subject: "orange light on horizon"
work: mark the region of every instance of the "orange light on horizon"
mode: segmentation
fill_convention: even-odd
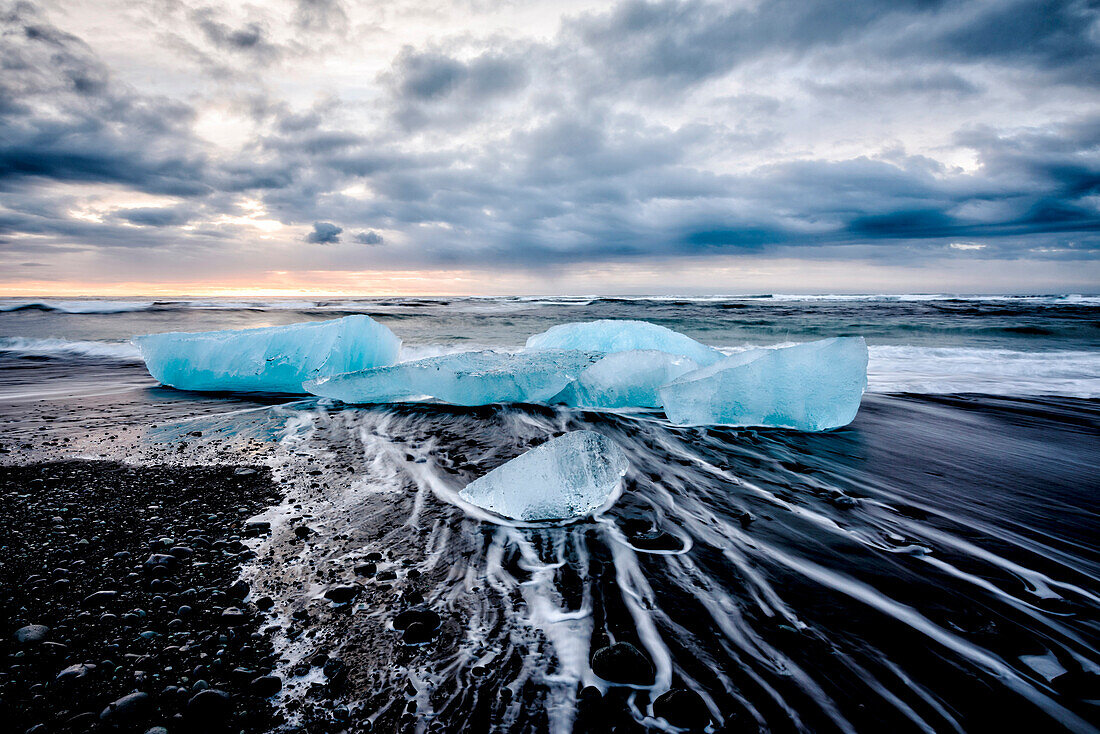
[[[383,272],[321,271],[268,271],[262,277],[248,280],[149,282],[133,281],[111,282],[29,280],[0,284],[0,297],[179,297],[188,296],[211,297],[299,297],[304,295],[326,297],[414,296],[419,295],[443,296],[476,295],[478,291],[469,286],[482,280],[464,271],[387,271]]]

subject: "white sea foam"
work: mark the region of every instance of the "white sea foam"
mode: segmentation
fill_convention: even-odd
[[[765,296],[730,296],[731,301],[746,298],[776,301],[841,301],[864,302],[921,302],[932,301],[1001,302],[1018,303],[1032,305],[1100,305],[1100,296],[1075,294],[1039,295],[965,295],[943,294],[772,294]]]
[[[1100,397],[1100,352],[1076,351],[1023,352],[1014,350],[880,345],[871,347],[868,371],[869,392],[903,392],[941,394],[968,392],[1009,396],[1053,395],[1088,398]]]
[[[51,338],[41,339],[22,337],[2,337],[0,341],[0,352],[9,352],[35,356],[68,356],[89,357],[113,360],[141,361],[140,353],[135,346],[127,342],[87,341],[73,341]]]

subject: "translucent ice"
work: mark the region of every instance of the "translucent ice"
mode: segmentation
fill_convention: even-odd
[[[660,351],[646,350],[635,350],[609,354],[586,369],[552,401],[576,407],[599,408],[660,408],[662,404],[658,389],[681,376],[698,368],[698,364],[689,358]]]
[[[320,379],[306,384],[305,389],[314,394],[351,403],[379,403],[411,400],[427,396],[452,404],[468,406],[515,402],[537,403],[546,402],[573,381],[586,368],[599,359],[601,355],[573,350],[547,350],[512,354],[485,351],[451,354]]]
[[[628,469],[627,457],[614,442],[599,433],[584,430],[569,433],[553,439],[496,468],[468,485],[459,494],[462,499],[476,506],[516,520],[529,521],[568,519],[583,516],[601,507],[620,491],[622,478]]]
[[[846,337],[822,340],[779,349],[753,349],[729,357],[722,361],[687,374],[659,389],[666,415],[673,423],[693,425],[715,424],[783,427],[809,431],[820,431],[847,425],[856,415],[867,380],[868,350],[862,337]]]
[[[712,364],[722,359],[722,353],[684,335],[661,326],[644,321],[622,320],[597,320],[599,321],[571,323],[555,326],[545,332],[529,337],[526,343],[526,349],[573,349],[606,353],[636,350],[654,350],[687,357],[703,366]]]
[[[192,333],[173,332],[134,337],[133,342],[140,350],[151,375],[164,384],[181,389],[208,391],[245,391],[303,393],[302,382],[325,376],[391,364],[398,358],[401,342],[388,328],[362,314],[334,320],[296,324],[288,326]]]

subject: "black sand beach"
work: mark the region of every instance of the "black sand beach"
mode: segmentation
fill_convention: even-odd
[[[279,721],[267,697],[280,688],[271,641],[260,633],[262,600],[246,604],[247,584],[238,581],[240,564],[256,555],[240,541],[259,529],[246,527],[244,519],[279,498],[268,471],[261,467],[127,466],[107,461],[68,461],[0,467],[0,522],[6,531],[0,561],[0,613],[4,626],[0,650],[6,665],[0,677],[0,715],[12,731],[143,731],[158,724],[174,731],[268,731]]]
[[[4,706],[17,731],[196,730],[192,701],[207,701],[232,731],[268,731],[285,718],[296,731],[554,730],[555,707],[572,698],[575,731],[645,731],[636,713],[650,704],[644,685],[660,674],[645,616],[652,613],[677,665],[668,694],[652,708],[669,723],[718,731],[795,730],[833,730],[839,717],[860,732],[937,719],[965,730],[1059,727],[1084,732],[1096,719],[1097,675],[1082,659],[1097,646],[1095,576],[1100,565],[1095,478],[1100,409],[1094,400],[869,395],[852,427],[819,436],[762,430],[682,429],[674,446],[633,418],[532,407],[446,408],[431,406],[330,410],[278,400],[248,401],[147,387],[117,395],[27,402],[5,415],[3,483]],[[459,486],[541,438],[500,439],[516,419],[546,423],[550,432],[591,425],[638,453],[626,493],[604,522],[516,532],[472,521],[418,483],[430,466]],[[615,685],[599,689],[564,677],[562,621],[530,622],[550,597],[561,610],[588,610],[584,659]],[[899,717],[900,689],[870,697],[859,690],[889,670],[902,671],[920,693]],[[789,668],[770,671],[721,642],[738,628]],[[270,428],[309,415],[312,433],[292,441]],[[399,481],[379,492],[375,452],[381,452]],[[622,590],[646,578],[644,614]],[[49,627],[38,643],[15,641],[28,624]],[[61,460],[93,450],[128,462]],[[685,490],[714,504],[714,520],[692,503]],[[549,679],[527,671],[532,659],[547,661]],[[767,548],[750,570],[737,556]],[[770,589],[783,596],[761,606],[754,598]],[[1033,587],[1039,577],[1057,585],[1057,595]],[[814,671],[812,688],[792,671]],[[895,530],[874,540],[883,521]],[[262,462],[280,466],[274,481]],[[707,605],[724,598],[721,615]]]

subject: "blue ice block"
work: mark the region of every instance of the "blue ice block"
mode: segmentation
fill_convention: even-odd
[[[698,368],[698,364],[687,357],[654,350],[634,350],[608,354],[582,372],[579,376],[551,401],[575,407],[606,409],[635,408],[660,408],[662,404],[659,388]]]
[[[847,425],[854,419],[867,383],[868,350],[862,337],[845,337],[822,340],[779,349],[751,349],[685,375],[659,389],[666,415],[673,423],[688,425],[774,426],[809,431],[822,431]]]
[[[629,320],[598,320],[594,321],[562,324],[551,328],[545,332],[529,337],[526,343],[527,350],[550,349],[570,349],[608,353],[636,350],[654,350],[687,357],[702,366],[710,365],[722,359],[724,355],[719,351],[672,330],[649,322]]]
[[[469,484],[458,494],[466,502],[509,518],[522,521],[559,520],[584,516],[609,503],[621,489],[622,479],[629,466],[624,452],[612,441],[599,433],[583,430],[556,437],[496,468]]]
[[[555,396],[602,355],[574,350],[547,350],[512,354],[490,351],[464,352],[397,364],[392,366],[318,379],[305,385],[306,390],[319,396],[333,398],[349,403],[381,403],[406,401],[429,397],[453,404],[471,406],[511,402],[545,403]]]
[[[389,329],[364,314],[334,320],[295,324],[287,326],[191,333],[173,332],[133,337],[133,342],[139,349],[152,376],[163,384],[185,390],[305,393],[301,383],[325,376],[391,364],[398,358],[401,342]]]

